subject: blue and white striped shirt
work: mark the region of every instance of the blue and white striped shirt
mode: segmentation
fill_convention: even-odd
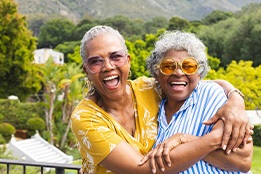
[[[202,123],[205,119],[206,120],[210,119],[227,100],[226,96],[222,88],[218,85],[212,82],[206,82],[200,81],[197,86],[192,93],[186,100],[179,110],[173,115],[171,120],[168,125],[165,114],[164,104],[167,100],[167,98],[164,98],[161,103],[159,113],[158,120],[159,124],[157,140],[154,146],[155,147],[169,137],[176,133],[184,133],[193,135],[198,136],[202,136],[210,132],[213,126],[209,126]],[[241,173],[237,172],[226,171],[213,166],[206,162],[201,160],[181,173],[186,174],[210,173],[221,174],[230,174]],[[252,172],[248,172],[249,174]]]

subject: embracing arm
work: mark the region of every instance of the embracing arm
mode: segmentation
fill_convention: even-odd
[[[150,169],[150,166],[154,166],[152,165],[151,160],[146,162],[142,165],[140,165],[140,162],[143,157],[139,152],[132,148],[129,144],[124,141],[117,145],[114,149],[100,164],[106,168],[116,173],[125,173],[123,174],[132,173],[158,173],[169,172],[176,173],[184,170],[195,164],[198,161],[202,159],[209,153],[215,150],[221,146],[221,136],[217,136],[218,133],[213,131],[213,133],[210,133],[200,138],[197,138],[189,142],[180,145],[171,150],[170,155],[170,160],[172,161],[170,167],[165,168],[160,166],[155,165],[155,168]]]
[[[213,152],[212,152],[204,158],[204,160],[216,167],[226,170],[233,171],[247,172],[250,170],[252,161],[253,149],[253,142],[251,141],[244,145],[239,146],[239,148],[235,151],[237,152],[233,152],[230,154],[229,155],[225,154],[223,150],[217,150]]]
[[[152,169],[158,165],[162,168],[164,168],[164,164],[169,164],[176,165],[177,161],[180,162],[180,157],[186,160],[191,158],[185,156],[183,151],[179,149],[187,145],[189,150],[192,146],[193,147],[197,148],[198,145],[194,146],[195,140],[199,140],[202,144],[200,144],[204,146],[204,141],[205,136],[209,135],[214,136],[219,136],[221,142],[223,130],[223,122],[221,125],[221,121],[217,121],[219,122],[215,125],[210,133],[202,137],[198,137],[193,135],[184,134],[183,136],[176,136],[176,134],[166,140],[161,144],[160,144],[147,155],[143,158],[141,164],[145,161],[150,160],[150,165]],[[229,156],[222,150],[221,151],[221,146],[216,150],[206,155],[203,160],[218,168],[230,171],[238,171],[245,172],[250,169],[251,165],[253,146],[251,136],[250,139],[246,145],[242,145],[238,148],[236,152],[232,152]],[[184,162],[184,170],[188,167],[189,163]],[[219,134],[215,133],[217,130],[221,130]],[[250,130],[250,137],[253,133]],[[250,125],[248,129],[253,129]],[[211,141],[205,143],[207,144],[211,143]],[[195,161],[188,161],[191,162],[192,163]]]
[[[218,119],[222,119],[223,120],[225,125],[224,130],[222,141],[222,148],[229,154],[232,150],[236,150],[243,141],[244,145],[249,137],[246,133],[248,124],[249,123],[248,118],[245,111],[245,105],[243,97],[236,92],[232,92],[229,96],[228,100],[225,105],[221,107],[215,115],[209,120],[204,122],[206,124],[210,124],[208,125],[215,123]],[[214,80],[214,82],[218,83],[225,91],[227,96],[229,95],[228,94],[231,90],[235,89],[232,84],[231,85],[228,81],[222,80]]]

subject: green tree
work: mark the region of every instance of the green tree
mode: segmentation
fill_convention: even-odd
[[[212,11],[209,15],[208,15],[204,18],[202,20],[205,25],[209,25],[214,24],[220,21],[225,20],[228,18],[232,17],[233,15],[233,13],[232,12],[228,12],[217,10]]]
[[[209,73],[206,78],[207,79],[224,79],[228,81],[233,84],[236,88],[240,89],[245,95],[245,99],[246,109],[250,110],[259,109],[261,108],[261,103],[260,99],[261,95],[261,76],[260,72],[261,68],[261,65],[257,67],[256,68],[252,66],[253,62],[251,61],[244,61],[242,60],[237,63],[236,61],[232,61],[227,67],[226,69],[222,68],[219,68],[218,71],[212,70]]]
[[[82,64],[82,59],[80,55],[80,46],[76,46],[74,49],[74,52],[72,54],[68,54],[69,63],[70,61],[71,63],[74,62],[78,64],[78,65]]]
[[[29,15],[27,19],[28,23],[28,28],[32,31],[34,36],[37,37],[39,36],[41,26],[45,24],[48,20],[49,19],[45,16],[47,15],[41,14],[36,14],[32,15]]]
[[[76,46],[80,45],[80,41],[71,41],[69,42],[64,42],[60,44],[55,47],[55,50],[63,53],[64,55],[64,62],[66,63],[70,62],[70,60],[68,56],[68,55],[73,53]],[[79,52],[78,53],[79,55]]]
[[[197,34],[199,37],[204,43],[208,48],[208,54],[214,57],[216,57],[220,58],[221,66],[224,67],[231,62],[232,59],[234,59],[234,55],[233,57],[226,57],[224,56],[226,48],[226,47],[231,44],[228,42],[228,38],[234,33],[234,26],[237,26],[238,22],[237,19],[233,18],[229,18],[229,19],[222,21],[219,22],[210,26],[201,26],[200,29],[201,30],[197,30]]]
[[[58,90],[59,92],[59,83],[65,76],[65,71],[63,71],[61,65],[56,65],[53,60],[54,59],[49,58],[45,65],[39,67],[39,71],[41,75],[41,81],[43,85],[43,98],[45,105],[45,118],[47,130],[49,132],[50,138],[50,143],[54,145],[54,120],[53,116],[55,107],[55,102],[57,95]]]
[[[117,15],[111,18],[107,18],[103,20],[99,20],[98,23],[103,25],[107,25],[113,27],[113,28],[118,30],[124,37],[126,39],[133,40],[141,37],[144,33],[143,21],[141,20],[132,20],[129,18],[125,16],[119,15]]]
[[[169,30],[185,30],[189,28],[190,26],[190,22],[185,19],[184,19],[177,17],[172,17],[169,21],[168,31]]]
[[[151,34],[155,33],[160,29],[164,29],[162,28],[166,29],[168,26],[168,20],[164,17],[154,17],[153,19],[149,21],[144,23],[145,32],[148,34],[151,33]]]
[[[127,41],[126,40],[126,44],[127,46],[132,59],[131,60],[131,70],[132,74],[130,78],[133,79],[134,79],[141,76],[149,76],[149,72],[147,70],[146,63],[146,59],[150,54],[151,50],[154,48],[154,44],[160,34],[166,30],[162,29],[161,29],[155,34],[146,34],[144,38],[144,40],[140,39],[133,42]]]
[[[5,98],[10,95],[17,95],[23,102],[30,94],[35,93],[41,88],[37,80],[36,73],[34,66],[32,66],[33,56],[33,52],[36,47],[36,43],[35,39],[32,35],[32,33],[28,30],[26,22],[25,17],[17,13],[17,6],[13,0],[1,0],[0,3],[0,84],[0,98]]]
[[[226,45],[225,50],[224,57],[230,57],[237,61],[242,60],[252,60],[254,66],[257,66],[261,64],[261,50],[260,52],[261,45],[261,41],[260,43],[261,37],[261,4],[257,6],[260,8],[253,7],[251,6],[248,8],[252,8],[253,11],[251,13],[247,13],[242,16],[239,18],[239,22],[237,26],[233,28],[233,32],[230,36],[227,41],[228,44]]]
[[[53,19],[47,22],[40,28],[40,32],[38,40],[38,48],[51,48],[49,47],[55,48],[57,45],[66,41],[70,41],[71,34],[75,26],[72,22],[66,19],[61,19],[57,18],[59,19]]]
[[[85,76],[82,71],[81,66],[75,63],[69,63],[71,64],[67,64],[63,67],[65,72],[66,72],[65,77],[65,78],[60,81],[60,85],[59,85],[63,96],[62,109],[62,121],[59,121],[59,123],[62,123],[63,127],[62,125],[63,130],[58,131],[61,133],[62,131],[62,137],[60,145],[61,148],[63,148],[67,139],[68,134],[70,129],[70,117],[72,113],[74,108],[79,100],[81,100],[83,96],[82,92],[83,80],[82,80]]]

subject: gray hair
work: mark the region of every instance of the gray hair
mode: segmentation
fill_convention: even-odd
[[[89,30],[86,32],[81,41],[80,52],[81,57],[83,62],[88,56],[86,52],[86,45],[92,40],[96,37],[103,34],[110,34],[118,37],[124,48],[125,50],[126,48],[126,52],[128,51],[125,42],[125,40],[121,34],[116,30],[111,27],[103,25],[98,25],[93,27]]]
[[[171,50],[182,51],[184,50],[188,52],[189,56],[193,57],[197,59],[200,65],[200,67],[198,71],[199,74],[201,79],[208,73],[209,69],[206,52],[206,48],[202,41],[195,36],[194,34],[185,32],[177,31],[167,31],[161,35],[158,40],[155,44],[155,48],[147,59],[147,67],[152,76],[155,77],[156,74],[158,74],[159,70],[155,67],[161,60],[167,52]]]

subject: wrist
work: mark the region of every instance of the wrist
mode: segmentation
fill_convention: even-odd
[[[239,89],[235,88],[231,89],[229,92],[228,90],[227,97],[228,98],[233,94],[237,94],[243,98],[244,100],[244,95]]]
[[[221,148],[222,146],[222,135],[218,135],[221,134],[216,132],[217,131],[212,130],[210,133],[206,134],[207,141],[209,142],[209,145],[212,150],[213,151],[214,151]]]

